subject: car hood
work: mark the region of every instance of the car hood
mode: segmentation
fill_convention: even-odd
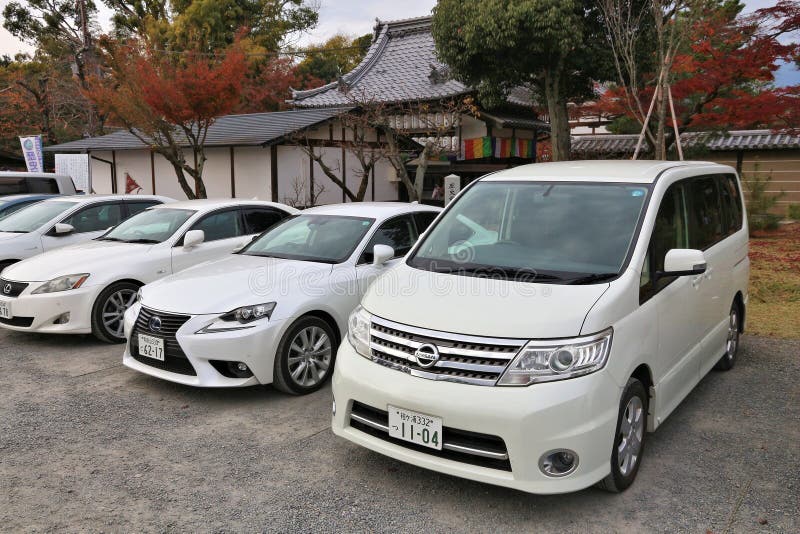
[[[142,254],[150,250],[153,245],[124,243],[107,241],[90,241],[52,250],[17,263],[7,268],[3,275],[8,279],[29,282],[50,280],[59,276],[83,273],[90,273],[112,269],[117,265],[123,265],[127,262],[134,262],[139,260]],[[91,284],[91,276],[86,284]]]
[[[609,283],[586,285],[565,285],[503,281],[496,279],[437,273],[417,269],[401,264],[386,273],[373,283],[362,302],[366,310],[380,317],[408,325],[447,332],[489,337],[530,338],[553,338],[579,336],[585,318],[589,311],[608,288]]]
[[[274,302],[278,302],[276,313],[280,310],[282,300],[298,298],[298,292],[326,282],[333,267],[329,264],[234,254],[222,259],[208,262],[189,268],[145,286],[142,291],[142,305],[160,311],[194,315],[226,313],[242,306]]]

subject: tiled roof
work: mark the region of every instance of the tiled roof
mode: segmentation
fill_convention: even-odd
[[[374,41],[361,63],[353,70],[336,81],[316,89],[301,91],[293,91],[293,106],[304,108],[334,106],[351,104],[355,101],[375,101],[390,103],[439,100],[473,92],[471,88],[451,78],[448,67],[438,61],[431,31],[432,17],[415,18],[388,22],[378,22]],[[523,88],[519,88],[512,91],[508,99],[509,103],[518,106],[532,107],[531,93]]]
[[[235,115],[224,116],[217,119],[209,130],[205,146],[210,147],[239,146],[256,146],[268,144],[294,132],[319,124],[353,108],[340,107],[336,108],[300,110],[278,112]],[[101,137],[89,138],[52,146],[45,147],[44,151],[55,152],[81,152],[89,150],[119,150],[148,148],[136,136],[124,129]],[[176,137],[183,140],[184,147],[189,145],[182,133],[177,131]]]
[[[550,131],[550,124],[532,117],[527,117],[518,113],[514,114],[506,112],[489,112],[481,111],[480,118],[493,123],[495,127],[504,128],[512,128],[529,130]]]
[[[685,133],[681,135],[684,146],[703,146],[712,151],[749,150],[780,149],[800,149],[800,136],[773,133],[769,130],[739,130],[726,133],[697,132]],[[638,135],[583,135],[572,137],[572,151],[577,153],[594,154],[631,154],[635,151]],[[643,152],[649,150],[647,144],[643,142],[642,147]]]

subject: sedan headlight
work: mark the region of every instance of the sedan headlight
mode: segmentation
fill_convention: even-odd
[[[262,319],[270,319],[276,306],[276,302],[241,307],[236,309],[221,316],[215,321],[197,332],[198,334],[233,331],[252,328],[256,325],[249,324]]]
[[[595,372],[603,368],[610,352],[613,330],[610,328],[597,334],[578,338],[557,340],[531,341],[520,351],[498,382],[497,386],[527,386],[534,383],[553,381],[577,377]]]
[[[371,314],[359,305],[350,315],[348,323],[348,339],[351,344],[358,353],[367,358],[371,358],[370,341]]]
[[[45,283],[32,292],[32,294],[42,294],[60,292],[77,289],[83,285],[83,284],[90,275],[87,273],[62,276],[54,279],[53,279]]]

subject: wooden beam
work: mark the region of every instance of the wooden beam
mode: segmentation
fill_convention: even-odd
[[[345,190],[347,186],[347,172],[346,151],[344,143],[346,139],[346,131],[343,126],[341,131],[342,135],[342,145],[341,149],[342,157],[342,181],[343,185],[342,192],[342,203],[346,202],[347,198]]]
[[[315,186],[314,165],[314,161],[309,154],[309,184],[310,188],[309,195],[309,199],[312,205],[314,204]]]
[[[278,192],[278,145],[273,144],[270,148],[270,162],[271,184],[271,199],[274,203],[279,201]]]
[[[155,154],[153,150],[151,150],[150,153],[151,180],[152,190],[152,194],[156,195],[156,188],[155,165]]]
[[[118,192],[117,175],[116,151],[112,150],[112,167],[111,171],[112,187],[112,193],[115,194]]]
[[[236,198],[235,169],[235,150],[232,145],[229,150],[230,152],[230,174],[231,194],[231,198]]]

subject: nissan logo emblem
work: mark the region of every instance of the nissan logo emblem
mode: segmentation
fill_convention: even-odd
[[[431,368],[439,361],[440,355],[437,347],[431,344],[423,344],[415,351],[414,355],[418,364],[423,368]]]
[[[13,289],[11,284],[6,284],[3,289],[4,294],[11,294],[12,290]]]
[[[162,322],[161,318],[157,316],[153,316],[149,321],[148,325],[151,332],[158,332],[161,330],[162,326]]]

